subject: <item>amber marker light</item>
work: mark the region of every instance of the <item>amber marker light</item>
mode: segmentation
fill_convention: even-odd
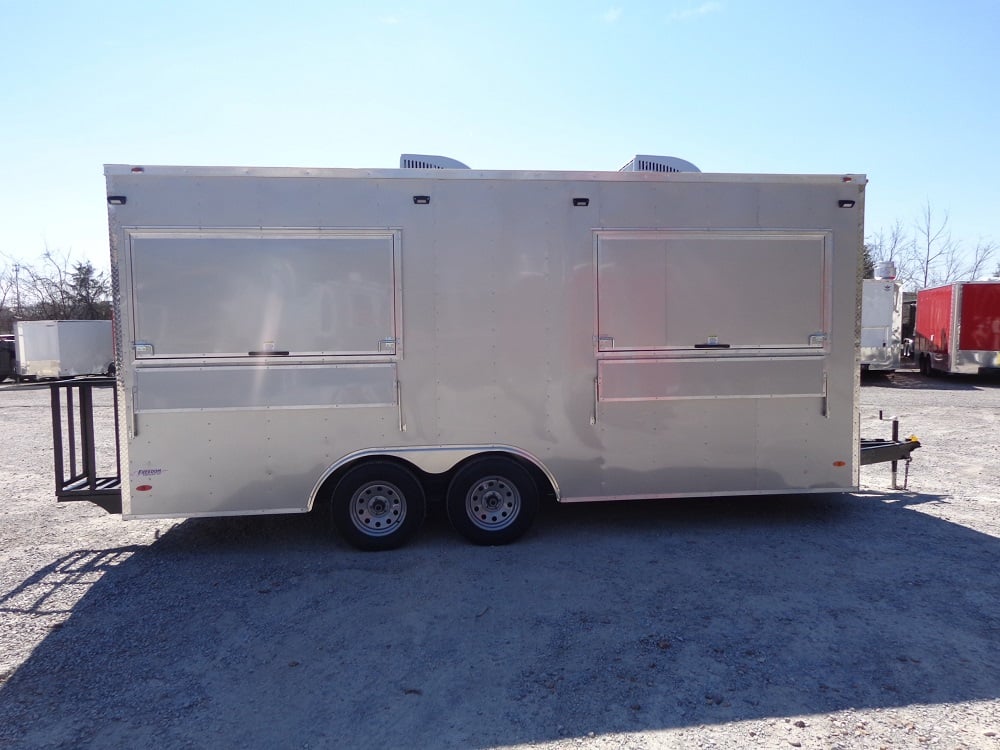
[[[847,465],[845,461],[838,460],[833,462],[833,466],[838,467],[843,467]]]

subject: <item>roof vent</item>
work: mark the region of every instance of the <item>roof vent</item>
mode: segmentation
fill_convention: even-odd
[[[436,155],[408,154],[401,154],[399,164],[400,168],[431,169],[470,169],[467,165],[454,159],[447,157]]]
[[[657,172],[664,173],[687,172],[701,172],[695,165],[685,160],[676,157],[652,155],[637,155],[618,171],[623,172]]]
[[[891,261],[882,261],[875,264],[873,277],[876,279],[885,280],[891,280],[896,278],[896,268],[894,263]]]

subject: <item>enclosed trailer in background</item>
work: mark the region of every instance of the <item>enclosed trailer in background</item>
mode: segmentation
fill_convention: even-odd
[[[876,278],[863,280],[861,300],[860,363],[862,371],[895,372],[900,366],[902,347],[902,287],[894,280],[895,270],[880,263],[881,268],[876,268]]]
[[[15,331],[17,374],[19,378],[58,378],[112,373],[115,359],[112,320],[47,320],[43,321],[17,321]]]
[[[921,372],[925,374],[949,373],[962,374],[977,374],[984,371],[1000,371],[1000,281],[983,281],[979,282],[960,282],[917,291],[915,335],[915,352]]]
[[[865,177],[699,174],[682,161],[639,156],[620,172],[509,172],[468,170],[452,160],[406,155],[408,167],[385,170],[106,166],[119,359],[117,391],[122,431],[120,510],[126,518],[305,512],[324,505],[349,543],[368,549],[394,548],[411,537],[423,519],[428,498],[440,496],[452,525],[472,542],[509,543],[527,529],[543,495],[565,502],[674,497],[819,493],[857,488],[860,464],[903,457],[893,441],[881,441],[864,460],[858,431],[857,304]],[[118,477],[102,487],[90,471],[89,490],[110,493]]]

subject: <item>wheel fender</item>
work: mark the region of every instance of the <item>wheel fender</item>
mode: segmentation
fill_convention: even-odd
[[[554,491],[556,499],[560,498],[559,486],[552,472],[533,454],[513,446],[493,444],[483,445],[439,446],[422,446],[366,449],[353,452],[344,456],[326,469],[315,484],[309,498],[308,509],[312,510],[324,486],[330,478],[350,465],[362,459],[389,458],[398,459],[428,474],[442,474],[450,471],[462,462],[483,454],[506,454],[515,456],[535,466],[546,478]]]

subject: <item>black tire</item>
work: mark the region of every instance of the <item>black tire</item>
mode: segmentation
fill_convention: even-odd
[[[375,460],[364,463],[349,470],[337,484],[332,494],[331,517],[333,524],[347,542],[359,550],[378,551],[398,548],[410,540],[420,528],[426,516],[426,500],[423,488],[414,473],[396,463]]]
[[[523,466],[513,459],[492,456],[473,460],[458,470],[450,482],[446,497],[446,509],[449,520],[454,529],[471,542],[481,545],[502,545],[512,542],[522,536],[532,524],[539,508],[539,491],[531,475]]]
[[[919,370],[922,375],[926,376],[930,376],[930,372],[929,359],[928,355],[924,354],[919,354]]]
[[[924,365],[926,368],[925,376],[932,378],[940,378],[944,373],[944,372],[933,367],[931,355],[927,354],[924,358]]]

